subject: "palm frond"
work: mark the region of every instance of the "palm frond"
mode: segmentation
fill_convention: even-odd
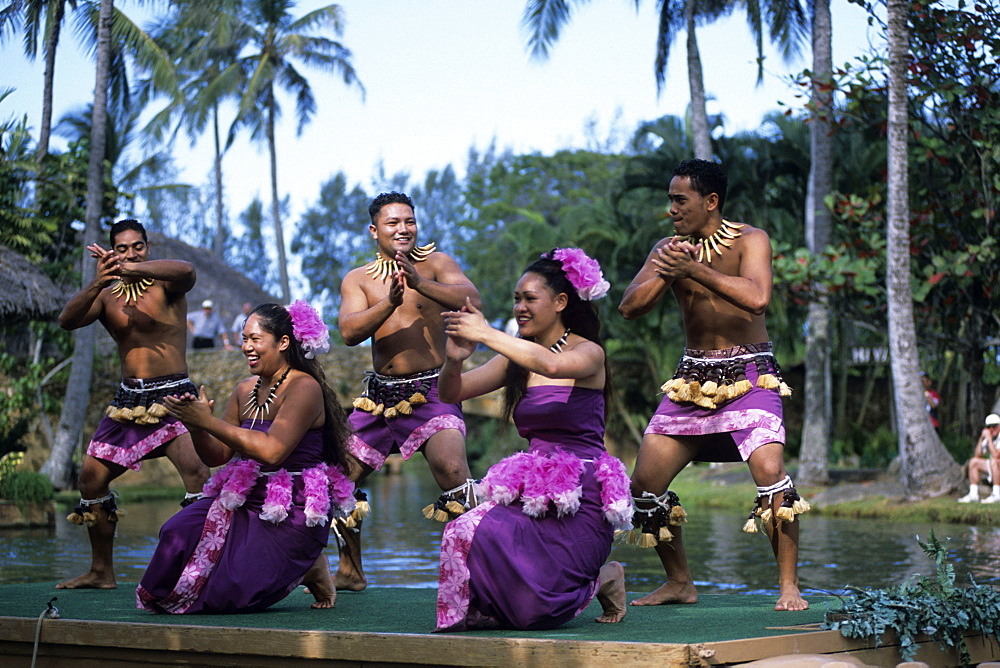
[[[532,57],[540,60],[548,57],[548,50],[558,39],[562,27],[567,24],[571,16],[570,4],[564,0],[528,0],[521,21],[522,29],[528,33],[528,50]],[[580,4],[585,4],[588,0],[575,0]]]

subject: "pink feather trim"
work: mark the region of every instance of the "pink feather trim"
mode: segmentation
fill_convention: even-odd
[[[233,470],[228,479],[222,487],[222,491],[219,495],[219,503],[225,509],[230,511],[242,506],[246,499],[247,493],[254,487],[259,471],[259,464],[252,460],[241,460],[235,464],[229,463]]]
[[[601,484],[601,490],[602,510],[607,521],[614,526],[616,530],[627,530],[632,528],[632,519],[635,511],[630,488],[630,481],[622,462],[609,454],[605,453],[595,461],[595,476]]]
[[[271,522],[276,524],[282,522],[287,516],[292,504],[292,475],[283,468],[269,476],[266,488],[266,496],[259,516],[262,520]]]
[[[356,505],[356,501],[354,497],[355,486],[354,482],[350,481],[339,468],[330,465],[327,470],[331,502],[336,507],[336,513],[338,517],[345,517],[353,511]]]
[[[203,486],[202,494],[206,497],[214,497],[219,495],[224,485],[232,474],[238,460],[231,460],[226,465],[216,471]]]
[[[305,507],[306,525],[310,527],[319,526],[328,522],[330,505],[329,481],[325,465],[304,470],[302,474],[305,497]]]

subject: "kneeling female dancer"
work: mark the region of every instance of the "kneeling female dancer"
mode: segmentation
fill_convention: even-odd
[[[492,328],[470,303],[458,312],[446,312],[447,358],[439,379],[439,393],[443,401],[460,401],[504,387],[504,415],[513,418],[520,435],[529,439],[529,448],[493,465],[478,487],[480,505],[446,525],[442,540],[437,613],[437,631],[455,631],[478,628],[544,629],[559,626],[580,614],[596,594],[604,610],[597,622],[620,622],[626,613],[623,567],[617,562],[607,562],[615,529],[630,526],[632,506],[625,467],[604,449],[606,366],[597,313],[591,301],[604,295],[608,288],[597,263],[579,249],[569,248],[548,252],[524,271],[513,295],[518,338]],[[499,353],[487,363],[463,375],[460,368],[479,342]]]
[[[281,600],[303,582],[315,598],[312,608],[333,608],[336,595],[324,550],[329,538],[331,516],[346,516],[355,506],[352,484],[341,469],[347,434],[346,415],[313,354],[329,350],[328,333],[316,311],[299,300],[288,307],[268,303],[255,308],[244,325],[242,351],[253,375],[239,383],[230,397],[222,419],[214,417],[203,386],[199,396],[188,395],[164,400],[169,412],[189,427],[197,454],[211,467],[222,466],[205,485],[205,497],[175,514],[161,529],[158,546],[137,590],[137,607],[162,614],[256,612]]]

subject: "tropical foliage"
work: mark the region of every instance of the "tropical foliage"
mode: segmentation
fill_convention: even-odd
[[[92,219],[85,206],[95,200],[97,225],[105,225],[120,212],[136,212],[151,228],[206,246],[274,292],[287,292],[290,265],[333,325],[343,274],[371,257],[367,203],[382,190],[405,190],[416,201],[421,239],[453,255],[482,291],[487,317],[500,326],[510,317],[510,291],[520,270],[540,253],[557,246],[578,245],[598,259],[614,288],[599,305],[616,387],[609,430],[623,447],[634,447],[684,344],[673,299],[637,321],[623,321],[616,304],[655,241],[673,232],[664,210],[672,167],[697,151],[688,120],[670,116],[642,121],[623,150],[613,141],[543,154],[471,149],[463,171],[449,166],[420,175],[376,170],[367,184],[353,183],[335,167],[297,218],[278,188],[278,152],[274,131],[290,101],[299,128],[320,111],[304,69],[336,75],[348,87],[361,88],[348,49],[337,40],[345,16],[336,4],[300,15],[290,0],[173,2],[147,30],[133,31],[117,11],[107,37],[109,80],[102,130],[108,139],[99,155],[91,155],[94,104],[54,124],[70,144],[37,160],[39,140],[25,122],[8,111],[0,117],[0,240],[54,275],[80,277],[76,221]],[[829,372],[833,401],[832,457],[855,463],[886,460],[886,440],[858,437],[896,426],[886,362],[856,356],[889,347],[887,272],[886,54],[878,51],[835,72],[831,106],[770,114],[755,131],[728,133],[721,117],[705,120],[712,126],[711,153],[727,169],[731,184],[725,215],[767,229],[774,248],[775,288],[767,324],[785,369],[799,391],[811,322],[810,305],[821,302],[829,312]],[[905,278],[912,289],[918,357],[947,398],[941,409],[942,431],[947,442],[962,443],[993,401],[1000,374],[997,362],[1000,264],[996,220],[1000,126],[993,111],[1000,105],[1000,73],[994,52],[1000,23],[995,2],[980,3],[977,11],[927,1],[910,17],[909,136],[910,189]],[[222,157],[234,141],[261,141],[268,149],[272,191],[241,212],[226,212]],[[821,112],[830,129],[832,190],[819,198],[832,221],[826,240],[817,245],[807,233],[809,176],[815,160],[809,134]],[[179,135],[214,144],[208,187],[177,184],[168,156],[171,141]],[[746,10],[756,30],[793,45],[803,37],[799,27],[784,35],[769,18],[781,3],[698,3],[704,22],[721,12]],[[528,20],[537,21],[534,49],[550,48],[567,19],[551,12],[575,3],[537,1]],[[665,61],[672,41],[687,27],[684,2],[659,2],[663,24],[657,59]],[[803,407],[800,391],[788,405],[790,454],[798,454]],[[103,169],[101,196],[86,196],[91,156]],[[24,23],[7,22],[0,35],[24,37]],[[95,3],[79,19],[93,32]],[[284,226],[293,227],[285,258]],[[116,64],[133,76],[115,80]],[[802,89],[808,92],[814,78],[805,72]]]
[[[968,666],[972,662],[964,635],[971,632],[996,641],[1000,640],[1000,592],[988,585],[978,585],[971,578],[968,585],[956,585],[954,567],[948,560],[946,545],[939,540],[932,531],[927,541],[918,543],[926,555],[935,561],[935,573],[930,576],[913,576],[900,585],[884,589],[847,588],[848,595],[842,599],[842,609],[827,614],[823,627],[840,631],[844,637],[873,639],[876,647],[883,642],[888,631],[894,632],[899,642],[902,662],[913,661],[919,648],[917,637],[926,634],[938,642],[942,648],[957,649],[961,665]]]

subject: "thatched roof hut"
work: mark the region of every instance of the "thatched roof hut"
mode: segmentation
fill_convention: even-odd
[[[22,255],[4,246],[0,246],[0,321],[5,325],[27,320],[46,319],[59,313],[67,296],[45,275]]]

